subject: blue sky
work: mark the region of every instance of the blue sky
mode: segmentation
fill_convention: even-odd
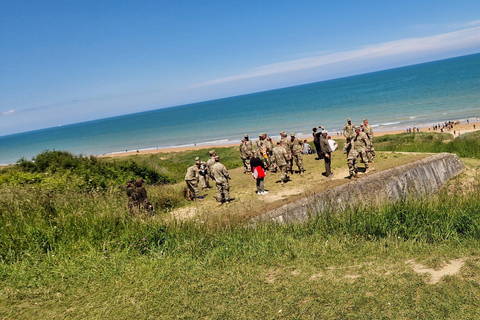
[[[480,52],[480,0],[437,1],[406,0],[400,1],[230,1],[222,0],[187,1],[57,0],[0,0],[0,135],[9,134],[125,114],[295,85]]]

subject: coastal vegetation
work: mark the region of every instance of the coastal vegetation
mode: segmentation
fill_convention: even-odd
[[[437,195],[373,207],[359,206],[343,212],[323,212],[315,219],[301,225],[258,225],[253,229],[237,210],[244,210],[241,205],[222,211],[222,215],[211,214],[197,216],[192,219],[171,219],[173,210],[191,205],[181,195],[183,176],[195,155],[206,159],[207,150],[130,157],[123,159],[104,159],[77,157],[65,152],[45,151],[31,161],[21,159],[16,165],[0,170],[1,197],[0,202],[0,318],[16,319],[35,318],[149,318],[153,319],[190,318],[226,319],[289,318],[307,319],[318,318],[478,318],[480,314],[479,296],[480,242],[480,172],[479,137],[477,132],[452,139],[451,135],[431,133],[403,134],[376,138],[377,166],[403,159],[398,152],[456,152],[468,167],[468,172],[453,180]],[[127,179],[139,177],[146,179],[150,198],[158,213],[154,219],[146,215],[131,217],[127,212],[124,184]],[[464,264],[459,274],[443,277],[439,283],[430,283],[429,275],[414,272],[414,264],[439,270],[455,258]],[[222,162],[242,181],[242,176],[237,147],[216,149],[222,156]],[[346,162],[339,147],[333,168],[346,167]],[[317,184],[325,182],[319,176]]]

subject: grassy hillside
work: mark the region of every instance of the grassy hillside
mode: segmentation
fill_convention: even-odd
[[[181,197],[183,174],[196,155],[206,160],[208,151],[136,156],[126,159],[76,159],[62,153],[54,158],[64,160],[29,163],[23,159],[17,166],[1,170],[0,226],[0,319],[73,318],[79,319],[114,318],[169,319],[244,319],[383,318],[400,319],[423,318],[478,318],[480,314],[479,298],[480,240],[480,189],[478,148],[465,146],[478,146],[478,135],[471,135],[451,140],[451,136],[411,134],[377,138],[378,167],[408,158],[399,154],[383,153],[378,150],[411,151],[417,145],[424,152],[443,152],[445,147],[461,150],[468,172],[452,180],[439,195],[371,208],[359,207],[343,213],[324,212],[316,219],[302,225],[266,225],[250,228],[231,210],[259,210],[250,201],[241,202],[216,214],[183,221],[169,219],[171,210],[192,206]],[[143,175],[149,182],[149,196],[160,211],[155,220],[147,216],[130,217],[127,212],[123,184],[125,179]],[[440,270],[451,261],[460,261],[462,268],[455,274],[447,275],[434,284],[428,274],[418,272],[420,266]],[[241,165],[237,148],[224,148],[218,151],[230,170]],[[305,179],[295,176],[290,188],[315,181],[312,188],[325,182],[312,174]],[[334,173],[346,168],[346,161],[340,149],[334,156]],[[240,173],[238,179],[253,187],[253,183]],[[155,182],[150,178],[155,173],[164,178]],[[105,187],[100,183],[87,184],[88,180],[105,182]],[[310,165],[324,167],[311,159]],[[132,170],[129,162],[142,170]],[[281,187],[272,185],[274,191]]]

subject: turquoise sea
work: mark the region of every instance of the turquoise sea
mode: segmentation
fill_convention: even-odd
[[[17,134],[0,137],[0,164],[11,164],[23,157],[30,159],[43,150],[66,150],[75,154],[96,155],[154,148],[197,145],[218,145],[239,142],[246,132],[253,138],[264,131],[276,141],[280,131],[296,132],[297,136],[311,136],[312,127],[321,125],[334,134],[342,129],[348,117],[357,125],[366,117],[376,131],[400,129],[416,126],[424,127],[450,120],[471,121],[480,116],[480,53],[450,59],[298,86],[145,112]]]

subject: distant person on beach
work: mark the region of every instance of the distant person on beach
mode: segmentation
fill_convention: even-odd
[[[358,153],[355,149],[354,144],[351,138],[347,138],[346,143],[344,146],[347,156],[347,162],[349,170],[349,175],[348,179],[350,179],[354,180],[358,178]]]
[[[343,134],[347,139],[348,137],[352,138],[355,136],[355,132],[356,126],[352,124],[351,119],[352,118],[348,118],[346,123],[343,128]]]
[[[285,185],[283,184],[288,180],[287,171],[287,166],[288,154],[284,147],[282,145],[282,141],[278,141],[276,146],[273,150],[273,156],[277,169],[281,174],[281,185]]]
[[[356,128],[356,134],[353,139],[354,146],[356,150],[360,156],[362,161],[365,165],[365,173],[369,172],[369,159],[367,155],[367,151],[369,150],[370,144],[368,137],[365,133],[360,131],[360,128]]]
[[[331,155],[332,151],[329,144],[327,139],[328,133],[327,131],[323,131],[320,140],[320,148],[322,153],[324,157],[325,169],[325,176],[327,177],[331,177],[334,175],[331,171]]]
[[[291,148],[292,155],[298,168],[300,175],[304,175],[303,174],[305,170],[303,164],[303,156],[302,154],[304,143],[301,139],[296,138],[294,132],[290,133],[291,139],[290,138],[291,145],[292,150]]]
[[[138,178],[136,181],[135,185],[136,189],[136,194],[139,212],[145,210],[149,211],[153,216],[154,213],[154,209],[147,196],[147,192],[145,188],[144,187],[144,182],[143,178]]]
[[[188,188],[187,200],[194,201],[198,201],[203,200],[200,196],[200,192],[198,186],[200,176],[199,172],[200,164],[201,164],[200,159],[196,159],[195,164],[191,166],[188,168],[185,176],[185,180]]]
[[[265,170],[264,162],[258,157],[259,153],[260,152],[256,151],[250,156],[250,165],[252,169],[252,175],[253,177],[256,181],[256,189],[257,187],[256,193],[260,195],[262,195],[268,193],[268,191],[265,191],[264,184],[264,179],[266,175]]]
[[[216,195],[215,197],[221,206],[224,203],[230,203],[230,198],[229,189],[230,189],[228,180],[231,179],[227,170],[225,166],[220,163],[220,157],[215,155],[215,163],[212,167],[212,175],[216,183]]]

